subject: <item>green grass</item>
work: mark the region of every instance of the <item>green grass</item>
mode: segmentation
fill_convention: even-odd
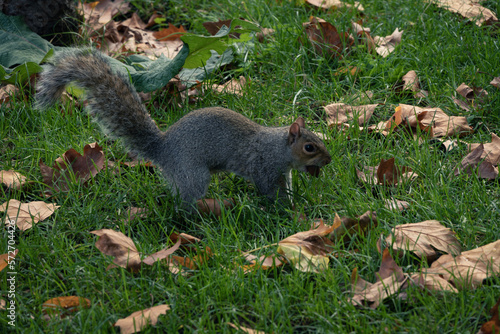
[[[329,269],[319,274],[301,273],[290,266],[247,274],[232,268],[239,252],[262,247],[309,228],[309,223],[297,221],[292,212],[276,208],[259,199],[253,187],[233,176],[222,174],[214,178],[207,197],[237,198],[237,205],[220,219],[192,217],[176,213],[165,183],[159,172],[149,173],[137,167],[118,174],[103,170],[85,187],[73,185],[69,192],[56,194],[52,199],[43,199],[39,159],[49,165],[71,147],[81,152],[85,144],[97,141],[103,146],[108,160],[126,160],[126,151],[120,143],[109,140],[87,116],[72,107],[54,108],[41,113],[21,99],[0,107],[0,170],[13,169],[37,182],[33,190],[23,193],[0,190],[0,204],[14,198],[26,202],[37,200],[51,201],[61,206],[51,217],[25,232],[16,234],[16,245],[19,250],[16,279],[17,331],[25,333],[52,332],[78,333],[113,332],[111,324],[133,312],[160,304],[168,304],[173,308],[162,317],[156,327],[145,329],[144,333],[181,332],[236,332],[225,323],[231,322],[267,332],[373,333],[388,332],[435,333],[475,333],[489,318],[489,310],[499,297],[500,277],[493,277],[475,291],[462,290],[457,294],[426,293],[410,287],[406,301],[391,297],[374,310],[356,308],[348,303],[351,271],[357,267],[361,277],[373,282],[381,260],[375,245],[381,233],[387,236],[394,225],[436,219],[455,232],[464,249],[472,249],[497,240],[500,234],[499,181],[487,182],[475,177],[453,177],[453,169],[467,153],[465,146],[445,154],[428,143],[419,144],[397,133],[386,138],[350,129],[346,134],[327,127],[322,112],[313,105],[337,102],[349,103],[356,94],[370,89],[375,95],[370,103],[381,103],[369,124],[388,119],[399,103],[416,104],[414,98],[398,96],[391,87],[409,70],[417,71],[423,89],[429,90],[429,96],[420,105],[441,108],[450,115],[465,115],[476,132],[463,139],[468,142],[490,141],[490,132],[500,133],[500,90],[488,84],[494,76],[500,76],[500,45],[496,28],[479,27],[451,13],[420,1],[390,1],[360,0],[365,8],[364,25],[372,29],[372,35],[388,36],[396,27],[404,31],[402,44],[386,59],[355,50],[340,60],[329,60],[315,54],[304,38],[302,24],[312,15],[322,17],[344,31],[360,16],[348,11],[326,13],[286,1],[174,1],[137,1],[144,19],[157,8],[175,23],[188,23],[192,32],[203,33],[203,21],[243,17],[275,30],[274,39],[264,44],[256,43],[249,55],[237,59],[236,68],[218,73],[212,79],[220,82],[241,74],[253,81],[243,96],[207,94],[194,105],[169,106],[163,92],[154,94],[155,108],[151,102],[147,107],[164,129],[190,110],[213,105],[228,107],[264,125],[284,124],[280,116],[305,116],[313,129],[326,132],[333,140],[326,142],[333,159],[317,180],[294,172],[295,198],[298,209],[310,218],[323,218],[331,223],[336,212],[341,216],[357,216],[371,209],[378,213],[379,226],[347,246],[337,245],[334,250],[348,251],[347,256],[330,259]],[[172,275],[159,263],[134,275],[122,269],[105,270],[111,261],[94,246],[97,237],[88,232],[103,228],[119,230],[133,239],[141,253],[149,254],[169,246],[168,237],[173,230],[200,237],[217,255],[188,276]],[[393,156],[398,163],[410,167],[420,175],[414,182],[391,188],[363,186],[357,179],[355,169],[374,164]],[[92,308],[79,311],[70,318],[47,322],[42,319],[41,305],[48,299],[66,295],[75,295],[91,299]],[[461,82],[488,89],[489,97],[483,109],[467,113],[456,107],[451,99]],[[149,208],[149,216],[125,224],[122,214],[130,206]],[[391,197],[411,202],[410,207],[402,213],[384,209],[384,200]],[[422,263],[414,256],[408,254],[396,260],[406,272],[418,271]],[[358,76],[333,76],[337,68],[350,65],[362,69]],[[4,299],[8,288],[3,270],[0,288]],[[0,329],[9,329],[3,310],[0,314]],[[494,0],[484,4],[498,13],[500,9]],[[7,239],[1,239],[0,249],[7,249]]]

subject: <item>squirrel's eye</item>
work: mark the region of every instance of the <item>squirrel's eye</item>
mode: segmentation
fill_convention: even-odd
[[[304,147],[305,151],[311,153],[315,151],[315,146],[311,144],[306,144]]]

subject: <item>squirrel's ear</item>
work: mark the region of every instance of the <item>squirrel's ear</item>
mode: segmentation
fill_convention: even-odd
[[[300,131],[300,127],[298,123],[296,122],[295,122],[290,126],[289,131],[288,142],[290,145],[296,142],[301,135]]]
[[[305,121],[302,117],[298,117],[295,122],[296,123],[302,128],[305,128],[306,127],[305,122]]]

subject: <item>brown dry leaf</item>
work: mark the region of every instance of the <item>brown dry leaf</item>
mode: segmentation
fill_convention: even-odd
[[[202,240],[198,238],[190,235],[189,234],[181,233],[179,234],[175,232],[173,232],[170,236],[170,240],[174,242],[176,242],[180,239],[181,240],[181,244],[191,244],[200,243],[201,241]]]
[[[418,175],[411,170],[411,168],[404,166],[396,166],[394,157],[386,160],[381,159],[379,166],[373,167],[369,166],[365,167],[363,171],[356,170],[358,178],[362,181],[368,183],[372,184],[393,185],[397,185],[402,182],[406,182],[414,180]]]
[[[129,222],[134,220],[137,218],[145,218],[149,212],[150,211],[146,208],[131,207],[127,209],[125,213],[125,218],[127,222]]]
[[[13,250],[15,251],[9,251],[9,253],[0,255],[0,271],[1,271],[6,268],[9,264],[13,262],[13,265],[11,265],[12,267],[15,263],[15,260],[14,260],[17,255],[18,251],[18,249]]]
[[[432,274],[414,273],[410,278],[411,285],[417,286],[423,289],[434,291],[446,291],[451,292],[458,293],[458,290],[449,282],[439,275]]]
[[[450,229],[445,227],[437,220],[429,220],[417,223],[405,224],[395,226],[392,230],[392,234],[385,239],[385,243],[392,246],[393,249],[399,251],[409,251],[413,252],[418,256],[422,258],[426,258],[431,262],[443,253],[450,254],[460,254],[461,249],[460,244],[456,238],[454,233]]]
[[[133,272],[139,271],[141,264],[141,259],[138,251],[133,241],[122,233],[109,229],[102,229],[100,230],[91,231],[90,233],[98,235],[100,237],[95,245],[103,254],[113,256],[113,263],[121,267],[129,270]],[[115,267],[111,265],[108,269]]]
[[[144,263],[149,265],[153,265],[156,261],[161,260],[166,258],[172,254],[180,247],[181,243],[181,239],[177,239],[179,240],[171,247],[165,249],[150,255],[141,261]]]
[[[203,25],[208,32],[213,36],[217,34],[222,27],[222,26],[226,26],[228,29],[231,25],[232,19],[228,19],[230,20],[220,20],[216,22],[204,22]],[[231,33],[229,36],[232,38],[239,38],[241,34],[237,33]]]
[[[334,72],[333,73],[334,76],[344,75],[349,74],[354,76],[358,71],[358,68],[354,66],[350,66],[346,67],[343,67],[339,68]],[[372,92],[370,97],[370,99],[373,95]]]
[[[7,308],[7,304],[5,300],[4,299],[0,299],[0,310],[6,310]]]
[[[413,128],[419,128],[424,131],[429,131],[428,128],[431,128],[432,137],[438,137],[453,136],[457,135],[462,136],[472,133],[473,129],[469,126],[465,117],[459,116],[448,116],[444,111],[439,108],[422,108],[415,106],[403,104],[400,104],[397,109],[401,110],[401,116],[407,125]]]
[[[456,98],[453,98],[454,102],[458,105],[463,109],[470,112],[470,107],[480,107],[480,104],[483,103],[488,94],[485,90],[479,87],[470,87],[463,82],[456,90],[459,95],[466,99],[466,101],[460,100]]]
[[[390,210],[391,210],[403,211],[410,206],[409,202],[405,201],[398,200],[393,198],[389,198],[391,199],[387,199],[384,201],[385,203],[384,207]]]
[[[278,253],[284,255],[288,261],[294,265],[296,269],[306,272],[319,272],[324,270],[328,267],[329,259],[327,255],[331,253],[333,243],[326,237],[333,231],[333,227],[325,225],[322,220],[318,228],[304,232],[300,232],[284,239],[278,243]]]
[[[368,122],[378,104],[374,104],[358,106],[353,106],[347,105],[343,103],[334,103],[323,107],[327,115],[327,122],[329,127],[333,127],[352,120],[357,120],[358,125],[363,125]]]
[[[153,36],[160,41],[163,41],[180,39],[182,35],[186,33],[186,31],[182,25],[178,28],[173,25],[174,24],[169,24],[168,28],[164,28],[156,32],[153,32]]]
[[[156,325],[159,316],[163,314],[170,310],[170,305],[158,305],[156,306],[139,311],[133,313],[127,317],[119,320],[113,325],[116,327],[120,327],[120,334],[130,334],[134,333],[139,332],[143,329],[148,325]]]
[[[221,203],[215,199],[207,198],[203,198],[205,199],[197,200],[197,205],[198,211],[202,214],[207,215],[212,214],[216,216],[217,217],[221,217],[222,213]],[[223,205],[226,211],[234,207],[234,203],[230,200],[223,200]]]
[[[439,149],[446,153],[459,147],[459,144],[468,144],[460,140],[446,140],[439,138],[432,138],[430,141],[431,144],[438,143],[439,145]]]
[[[386,247],[382,254],[382,259],[381,264],[379,270],[376,275],[376,282],[381,281],[389,277],[395,276],[399,280],[403,279],[404,274],[402,269],[396,263],[392,257],[388,249]]]
[[[180,33],[185,31],[183,27],[177,28],[170,26],[166,29],[156,32],[145,29],[151,25],[151,21],[155,15],[152,16],[148,24],[145,24],[136,13],[132,13],[132,17],[122,22],[109,21],[104,28],[104,37],[95,31],[91,32],[91,38],[102,51],[110,55],[117,53],[143,53],[153,60],[163,55],[172,60],[178,53],[184,44],[180,39]]]
[[[128,2],[121,0],[100,0],[99,2],[88,3],[78,2],[78,8],[83,15],[85,19],[85,24],[90,28],[90,32],[94,32],[100,29],[107,23],[112,20],[112,17],[119,13],[126,14],[130,9]]]
[[[500,298],[495,305],[494,305],[490,311],[491,316],[492,316],[491,320],[487,322],[482,325],[478,334],[489,334],[500,333],[500,312],[499,314]]]
[[[366,305],[373,309],[377,307],[387,298],[393,295],[397,295],[403,289],[408,278],[402,271],[400,267],[397,266],[387,250],[384,250],[384,255],[382,259],[381,268],[379,272],[379,280],[375,283],[370,283],[358,276],[357,268],[354,269],[351,276],[351,288],[354,294],[351,298],[350,302],[357,306],[361,306]]]
[[[457,13],[461,15],[466,18],[474,20],[478,26],[485,25],[490,25],[498,22],[498,18],[496,17],[494,12],[478,4],[477,1],[471,0],[427,0],[427,1],[452,12]]]
[[[0,206],[0,211],[6,211],[6,215],[7,219],[15,221],[17,228],[23,231],[32,228],[32,225],[44,220],[53,214],[60,206],[50,203],[46,203],[42,201],[38,201],[26,203],[22,203],[12,198],[10,201],[6,202]]]
[[[0,87],[0,104],[8,104],[12,97],[12,96],[16,95],[19,91],[19,90],[16,86],[11,84],[7,84],[7,85]]]
[[[21,188],[25,183],[26,177],[19,173],[12,170],[6,170],[8,171],[0,170],[0,183],[5,184],[8,188],[20,190]]]
[[[362,235],[368,230],[375,228],[378,225],[376,212],[368,211],[363,214],[355,218],[345,217],[340,218],[338,215],[335,215],[334,221],[332,225],[333,230],[328,236],[329,239],[337,242],[341,239],[344,243],[348,243],[354,235]]]
[[[353,6],[351,4],[338,0],[306,0],[306,3],[312,6],[317,8],[321,8],[327,10],[329,9],[334,10],[345,8],[349,8],[347,9],[353,8],[357,9],[359,11],[363,11],[364,9],[362,5],[359,2],[355,1]]]
[[[310,16],[310,22],[304,22],[303,26],[309,39],[318,54],[325,52],[331,56],[342,58],[342,55],[354,42],[353,38],[346,32],[340,33],[337,30],[331,23],[319,18]]]
[[[500,89],[500,77],[496,77],[489,83],[495,87]]]
[[[243,96],[243,90],[247,84],[247,80],[245,77],[241,76],[237,79],[234,78],[227,82],[222,85],[218,85],[216,84],[212,85],[212,89],[220,93],[234,94],[238,96]]]
[[[244,253],[244,256],[247,261],[253,263],[250,265],[242,266],[245,272],[249,272],[254,269],[261,269],[266,270],[279,267],[286,263],[286,259],[282,257],[284,256],[274,254],[270,256],[263,255],[259,257],[252,255],[253,254]]]
[[[419,80],[417,75],[415,71],[411,70],[402,77],[403,86],[402,89],[404,91],[408,91],[413,93],[414,97],[419,98],[424,98],[428,96],[428,92],[420,88]]]
[[[266,334],[266,332],[262,331],[260,331],[245,327],[228,322],[227,323],[227,324],[235,329],[236,329],[245,333],[250,334]]]
[[[395,47],[401,43],[402,33],[405,31],[401,31],[397,28],[391,35],[385,37],[375,36],[374,41],[377,46],[375,50],[380,55],[383,57],[387,56],[395,50]]]
[[[257,40],[261,43],[262,43],[272,36],[275,32],[276,31],[270,28],[261,28],[261,32],[258,32],[256,35]]]
[[[494,165],[498,165],[500,161],[500,139],[495,133],[491,133],[492,139],[490,143],[483,144],[483,152],[480,158],[485,160]],[[473,143],[468,146],[469,152],[473,151],[478,148],[481,144],[477,143]]]
[[[500,273],[500,240],[481,247],[461,253],[459,256],[454,257],[451,255],[444,255],[432,263],[431,267],[422,273],[429,275],[439,275],[450,282],[459,289],[474,289],[481,285],[483,281],[487,278]]]
[[[457,176],[461,174],[465,174],[472,175],[476,170],[478,177],[490,180],[493,180],[497,178],[499,173],[498,167],[494,166],[491,162],[487,160],[487,153],[485,151],[483,143],[478,145],[474,150],[464,157],[460,164],[456,167],[454,171],[454,175]],[[484,156],[485,158],[481,158]]]
[[[86,308],[90,308],[91,304],[90,300],[86,298],[75,296],[64,296],[53,298],[48,300],[42,304],[42,313],[51,317],[58,317],[63,318],[70,313],[75,312],[81,309]]]
[[[84,183],[96,175],[104,166],[105,161],[104,154],[101,147],[96,143],[94,143],[85,145],[83,156],[75,150],[71,149],[64,153],[62,157],[56,159],[53,168],[49,167],[40,160],[39,163],[44,184],[56,191],[65,191],[69,190],[68,184],[71,182],[70,173],[74,175],[75,180],[79,182]]]

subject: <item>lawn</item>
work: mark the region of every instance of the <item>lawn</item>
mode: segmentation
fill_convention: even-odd
[[[272,1],[130,0],[134,11],[146,22],[155,9],[174,25],[182,24],[190,32],[207,35],[203,22],[243,18],[275,31],[264,42],[250,41],[231,64],[216,71],[202,85],[205,91],[190,103],[172,103],[167,90],[154,91],[145,106],[163,131],[191,110],[211,106],[228,107],[265,126],[289,125],[297,116],[303,116],[310,129],[323,134],[333,162],[323,168],[318,179],[294,170],[293,177],[295,210],[274,205],[261,198],[253,185],[227,172],[213,176],[207,198],[233,198],[236,204],[219,217],[188,214],[175,209],[174,200],[159,170],[142,167],[105,168],[85,184],[72,181],[66,191],[57,191],[46,197],[39,161],[52,166],[55,160],[72,147],[82,154],[84,145],[98,141],[107,159],[116,163],[131,160],[123,144],[106,136],[77,103],[60,104],[43,112],[34,108],[33,87],[27,86],[8,103],[0,104],[0,170],[15,170],[34,183],[22,192],[0,187],[0,205],[14,198],[22,202],[43,201],[60,206],[54,214],[25,231],[15,231],[15,276],[0,271],[1,299],[8,300],[9,276],[15,277],[16,327],[8,325],[7,310],[0,311],[0,329],[25,333],[52,332],[78,333],[115,332],[112,324],[134,312],[162,304],[171,306],[155,326],[144,328],[143,333],[237,333],[228,323],[269,333],[396,333],[476,333],[491,317],[489,312],[500,296],[500,275],[492,274],[477,287],[459,287],[457,292],[429,291],[413,285],[385,299],[375,308],[351,304],[351,274],[355,268],[362,279],[374,283],[383,258],[376,247],[381,234],[385,239],[397,225],[436,220],[454,232],[463,252],[500,240],[500,190],[498,178],[490,180],[480,177],[477,170],[455,175],[456,167],[469,152],[467,143],[490,143],[492,133],[500,134],[500,89],[489,83],[500,74],[499,26],[480,26],[471,21],[424,1],[391,1],[359,0],[365,10],[321,10],[297,1]],[[302,272],[290,264],[266,269],[243,270],[242,252],[254,250],[255,255],[275,255],[278,242],[298,232],[307,231],[315,219],[332,225],[336,216],[357,217],[368,211],[376,211],[378,223],[346,242],[334,242],[328,266],[316,272]],[[457,141],[456,148],[447,151],[420,128],[416,133],[417,139],[403,131],[390,131],[386,135],[362,128],[329,126],[323,106],[334,103],[353,105],[378,104],[366,127],[390,119],[400,104],[442,109],[447,115],[464,117],[473,131],[444,138]],[[97,236],[90,231],[112,229],[128,236],[144,256],[174,245],[169,237],[173,231],[199,237],[199,249],[209,246],[214,254],[196,268],[174,274],[160,261],[133,273],[123,268],[106,269],[113,261],[96,247]],[[322,18],[342,32],[350,30],[353,21],[371,29],[371,36],[390,36],[396,28],[403,31],[401,43],[386,58],[368,50],[368,45],[358,41],[335,57],[315,49],[307,39],[303,25],[312,16]],[[396,165],[409,167],[418,177],[389,186],[362,182],[356,172],[394,157]],[[48,300],[59,296],[77,296],[89,299],[91,307],[79,309],[67,317],[47,319],[41,305]],[[410,275],[430,265],[412,252],[398,253],[390,248],[397,265]],[[455,91],[462,83],[488,91],[486,98],[476,98],[467,112],[455,103],[453,97],[464,100]],[[429,93],[422,99],[399,89],[402,77],[411,70],[417,72],[421,88]],[[214,92],[210,87],[243,76],[248,80],[242,95]],[[409,202],[405,210],[394,210],[385,206],[388,198]],[[146,215],[129,220],[127,212],[132,206],[146,209]],[[481,4],[499,14],[500,3],[488,0]],[[9,237],[0,239],[0,253],[7,253]],[[355,66],[357,70],[353,75],[344,70]],[[192,257],[195,251],[178,254]],[[81,37],[79,45],[89,44]]]

